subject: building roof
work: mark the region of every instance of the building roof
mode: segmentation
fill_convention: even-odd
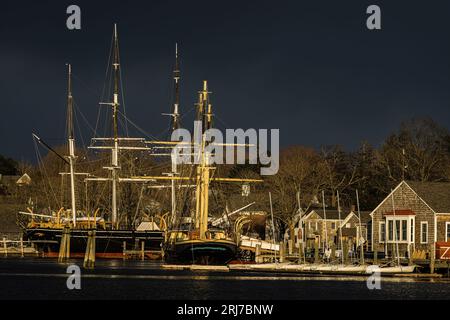
[[[339,213],[337,209],[328,209],[326,208],[325,212],[327,220],[339,220]],[[313,211],[319,215],[323,220],[325,216],[322,208],[318,208],[314,207],[315,208],[311,208],[306,212],[305,217],[311,213]],[[344,220],[347,216],[350,211],[347,209],[341,209],[341,215],[340,220]]]
[[[360,211],[361,219],[361,224],[366,225],[367,225],[369,221],[371,221],[372,218],[370,214],[372,213],[369,211]],[[354,217],[359,220],[358,211],[352,211],[348,213],[348,214],[344,219],[342,223],[342,225],[344,225],[353,217]]]
[[[341,229],[342,235],[342,236],[347,237],[356,237],[357,233],[357,230],[354,226],[353,228],[343,228]]]
[[[372,218],[370,215],[371,211],[360,211],[361,218],[361,222],[366,224],[373,219]]]
[[[424,200],[436,213],[450,213],[450,183],[444,182],[417,182],[407,181],[406,183],[416,192],[418,196]]]

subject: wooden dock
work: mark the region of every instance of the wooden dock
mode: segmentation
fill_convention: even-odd
[[[193,271],[218,272],[227,272],[231,269],[227,266],[223,266],[207,265],[162,265],[163,270],[164,269],[173,270],[189,270]]]
[[[2,241],[0,247],[0,255],[3,255],[4,257],[13,256],[21,256],[21,257],[33,255],[34,256],[38,254],[34,247],[32,247],[31,243],[25,242],[22,239],[18,240],[10,240],[4,237],[1,241]]]
[[[132,259],[139,259],[143,261],[147,257],[157,257],[161,259],[164,257],[164,253],[162,249],[160,250],[145,250],[145,245],[144,241],[143,241],[133,249],[127,249],[126,243],[124,240],[123,245],[123,260]]]

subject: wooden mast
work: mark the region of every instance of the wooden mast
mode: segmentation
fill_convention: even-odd
[[[71,205],[73,225],[75,228],[76,224],[76,208],[75,179],[74,164],[76,159],[75,152],[75,144],[73,124],[73,98],[72,94],[71,71],[71,66],[72,65],[68,64],[68,86],[67,101],[68,133],[68,147],[69,155],[68,157],[70,169],[70,174],[71,196]]]
[[[358,236],[359,237],[358,241],[360,241],[360,262],[362,266],[364,263],[364,249],[363,245],[364,245],[363,241],[362,228],[361,216],[360,209],[359,196],[357,188],[356,191],[356,195],[357,205],[359,224],[359,231],[360,229]]]
[[[179,87],[180,83],[179,57],[178,52],[178,46],[176,43],[175,48],[175,65],[173,73],[174,89],[174,100],[172,117],[171,124],[172,133],[180,127],[179,111],[180,97]],[[177,206],[176,205],[176,191],[175,180],[171,180],[171,222],[172,227],[175,223]],[[172,168],[171,177],[177,175],[177,167],[176,158],[173,153],[171,157]]]
[[[174,100],[172,118],[172,132],[180,127],[180,116],[179,112],[180,98],[180,83],[181,75],[180,77],[179,59],[178,46],[176,43],[175,48],[175,66],[173,71],[174,89]]]
[[[116,227],[117,221],[117,184],[118,176],[117,171],[119,167],[118,161],[119,151],[118,126],[117,112],[119,105],[119,78],[120,74],[119,65],[119,49],[117,29],[117,25],[114,23],[114,40],[113,47],[114,45],[113,59],[114,81],[113,101],[112,104],[113,111],[112,115],[113,121],[113,128],[114,148],[112,148],[112,159],[111,163],[112,179],[112,224],[113,228]]]
[[[191,146],[193,151],[194,161],[197,165],[195,178],[190,177],[176,176],[169,174],[169,176],[136,176],[128,178],[119,178],[119,181],[140,181],[142,182],[152,180],[169,180],[173,181],[178,180],[195,180],[196,203],[194,221],[194,228],[199,230],[199,238],[205,241],[208,228],[209,198],[209,185],[211,181],[222,182],[260,182],[263,180],[257,179],[221,178],[212,177],[211,170],[216,169],[210,165],[210,161],[211,155],[205,150],[207,145],[209,144],[206,140],[205,131],[212,126],[212,119],[213,115],[210,101],[207,80],[203,81],[203,89],[198,92],[198,101],[196,104],[196,121],[200,121],[203,125],[194,127],[194,139],[196,136],[200,137],[200,141],[193,141],[185,143],[176,141],[155,141],[147,142],[153,144],[166,145],[175,147],[186,144]]]
[[[325,197],[324,190],[322,190],[322,199],[323,213],[324,217],[325,231],[325,245],[324,249],[328,250],[329,245],[328,240],[327,220],[326,211],[325,201]]]
[[[341,262],[343,265],[345,260],[344,257],[343,239],[342,237],[342,226],[343,228],[341,217],[341,211],[339,195],[339,191],[337,190],[337,196],[338,214],[339,223],[340,225],[339,230],[339,234],[341,249]]]
[[[203,90],[200,92],[201,96],[201,101],[199,101],[200,114],[203,116],[202,137],[199,152],[200,160],[201,162],[199,167],[197,167],[197,177],[199,178],[197,181],[197,194],[199,197],[197,200],[197,208],[199,209],[196,224],[199,227],[200,239],[206,239],[206,233],[208,226],[209,193],[210,171],[215,168],[209,166],[210,162],[210,154],[205,152],[206,142],[204,130],[205,130],[209,127],[211,118],[207,115],[207,108],[211,106],[209,102],[209,93],[206,79],[203,83]]]

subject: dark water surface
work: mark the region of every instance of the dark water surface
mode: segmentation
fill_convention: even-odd
[[[450,279],[422,279],[382,278],[381,290],[369,290],[366,285],[367,277],[357,276],[313,276],[297,274],[267,273],[242,271],[216,272],[169,270],[162,270],[160,263],[113,260],[98,261],[94,271],[81,269],[81,290],[69,290],[66,285],[69,274],[65,273],[70,264],[82,265],[82,260],[74,260],[69,263],[60,264],[51,259],[30,259],[0,258],[0,299],[208,299],[292,299],[296,300],[325,299],[450,299]]]

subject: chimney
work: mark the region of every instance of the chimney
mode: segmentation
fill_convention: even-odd
[[[351,212],[355,212],[356,210],[356,208],[354,204],[352,204],[351,207]]]

